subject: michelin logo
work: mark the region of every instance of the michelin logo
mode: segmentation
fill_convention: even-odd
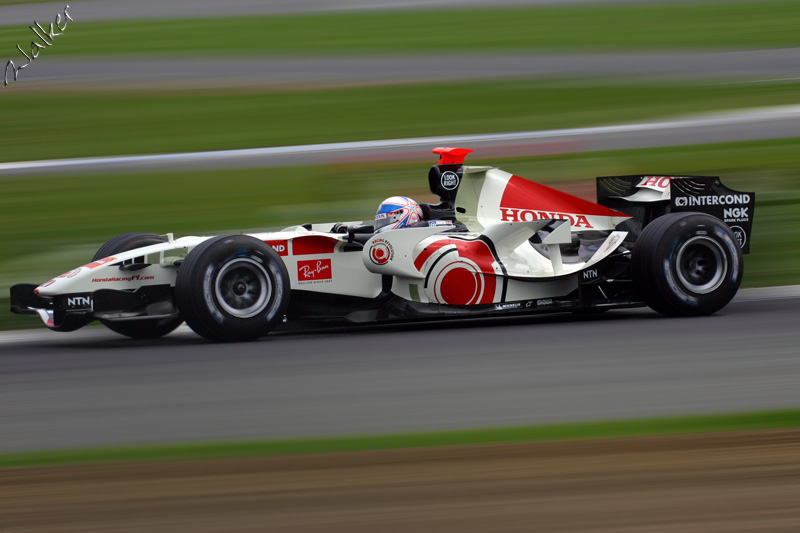
[[[513,309],[521,308],[523,303],[519,302],[515,303],[495,304],[494,308],[498,311]]]

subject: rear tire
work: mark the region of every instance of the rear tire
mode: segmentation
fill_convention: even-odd
[[[743,266],[742,251],[729,227],[720,220],[707,214],[693,212],[669,213],[660,217],[644,228],[634,247],[631,260],[631,273],[636,292],[648,306],[662,314],[673,316],[696,316],[712,314],[727,305],[737,292],[741,282]]]
[[[215,237],[201,243],[190,252],[179,269],[176,284],[176,299],[183,318],[196,333],[212,341],[251,341],[265,335],[276,325],[282,321],[289,303],[290,281],[285,265],[272,247],[253,237],[241,235]]]
[[[173,331],[184,321],[181,317],[173,318],[122,320],[111,321],[102,319],[98,320],[108,328],[116,333],[136,339],[157,338],[165,335]],[[92,261],[146,246],[167,242],[166,237],[152,233],[142,232],[129,232],[114,237],[101,247],[94,256]]]

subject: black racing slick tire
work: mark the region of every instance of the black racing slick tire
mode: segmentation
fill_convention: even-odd
[[[156,338],[163,336],[173,331],[183,322],[182,318],[171,318],[123,320],[106,320],[100,319],[101,323],[111,330],[122,335],[137,339]],[[166,242],[166,237],[152,233],[142,232],[130,232],[116,236],[103,245],[93,257],[93,261],[138,248],[155,244]]]
[[[176,284],[176,298],[179,309],[185,321],[196,333],[212,341],[252,341],[267,334],[274,326],[282,322],[288,306],[290,293],[290,279],[284,263],[272,247],[253,237],[242,235],[230,235],[211,238],[201,243],[189,253],[179,269]]]
[[[658,218],[644,228],[636,242],[631,256],[631,274],[636,292],[647,305],[659,313],[671,316],[698,316],[711,314],[721,309],[730,302],[738,290],[742,278],[743,264],[742,251],[730,228],[720,220],[707,214],[693,212],[669,213]]]

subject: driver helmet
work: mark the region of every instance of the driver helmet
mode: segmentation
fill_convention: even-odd
[[[412,226],[422,220],[423,216],[421,208],[413,199],[402,196],[393,196],[383,201],[378,208],[375,218],[375,231],[382,231],[405,228]]]

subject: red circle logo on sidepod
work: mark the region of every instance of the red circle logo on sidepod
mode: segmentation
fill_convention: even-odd
[[[392,258],[392,248],[384,241],[373,243],[369,251],[370,260],[377,265],[384,265]]]

